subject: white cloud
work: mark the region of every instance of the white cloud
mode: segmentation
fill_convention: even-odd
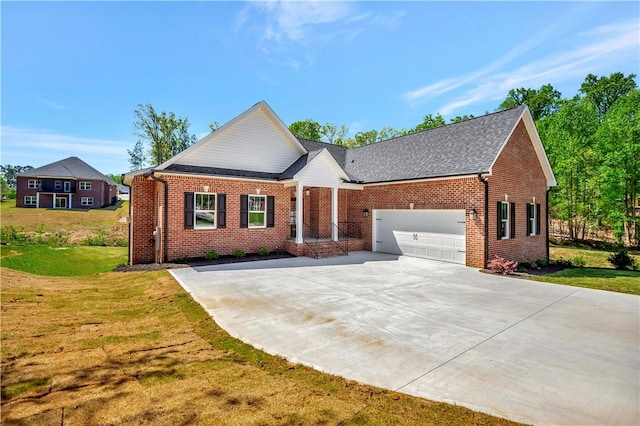
[[[309,53],[309,47],[327,43],[337,38],[348,40],[356,38],[367,28],[372,25],[383,25],[389,28],[394,28],[404,15],[401,11],[383,16],[361,10],[357,2],[321,1],[265,1],[250,3],[236,15],[235,24],[237,30],[247,29],[259,32],[257,49],[263,53],[272,55],[283,54],[284,58],[280,60],[281,64],[297,70],[303,65],[311,67],[316,61]],[[294,55],[304,55],[304,60],[293,58]]]
[[[548,83],[556,84],[570,80],[583,78],[589,73],[597,73],[601,68],[632,60],[639,61],[640,43],[640,30],[638,21],[632,20],[605,25],[576,35],[572,41],[574,45],[570,50],[554,52],[545,57],[515,68],[507,69],[508,63],[541,43],[555,31],[547,30],[522,45],[516,47],[483,69],[462,76],[440,80],[418,89],[405,92],[402,97],[409,105],[413,106],[452,91],[455,95],[437,110],[444,115],[451,114],[463,107],[503,98],[510,89],[524,86],[535,87]]]
[[[104,173],[128,171],[128,155],[127,150],[133,147],[135,141],[123,141],[93,138],[60,134],[41,129],[32,129],[3,125],[0,129],[0,134],[2,138],[2,162],[12,164],[31,165],[36,167],[71,156],[79,157]]]
[[[36,98],[37,102],[57,110],[65,110],[68,109],[64,106],[60,104],[44,98]]]

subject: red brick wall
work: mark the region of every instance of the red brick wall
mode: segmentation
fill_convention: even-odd
[[[149,241],[155,228],[155,211],[154,204],[155,182],[146,179],[142,176],[138,176],[133,179],[131,186],[131,193],[130,242],[129,246],[130,254],[130,260],[132,264],[143,263],[149,263],[155,261],[154,244]]]
[[[169,261],[182,257],[200,257],[214,249],[221,255],[231,254],[239,249],[251,254],[264,246],[271,251],[278,250],[289,235],[290,189],[280,184],[249,181],[239,181],[192,176],[166,175],[162,177],[168,182],[169,193],[168,208],[168,238],[167,257]],[[132,263],[153,262],[153,245],[147,242],[153,232],[159,205],[163,206],[164,186],[158,182],[154,185],[155,189],[148,189],[149,184],[142,183],[142,178],[138,177],[133,181],[132,210],[132,234],[138,237],[132,237],[132,247],[137,247],[132,252]],[[226,209],[227,215],[226,228],[206,230],[198,229],[184,229],[184,192],[202,192],[205,185],[209,185],[209,193],[226,193]],[[240,228],[240,195],[245,194],[256,194],[256,187],[261,189],[260,195],[275,196],[275,228]],[[142,217],[136,216],[135,210],[143,210]],[[142,249],[137,254],[138,246],[152,248]],[[141,220],[143,224],[137,225],[136,219]]]
[[[348,191],[346,195],[347,199],[348,221],[362,221],[361,230],[366,250],[372,250],[372,222],[374,209],[409,209],[409,203],[414,203],[414,209],[466,209],[474,208],[478,215],[473,221],[466,217],[466,266],[484,267],[484,185],[475,178],[446,179],[424,182],[376,186],[368,186],[362,191]],[[363,211],[366,207],[369,211],[369,217],[363,218]]]
[[[520,122],[516,128],[505,148],[494,165],[492,176],[488,177],[489,183],[489,261],[497,255],[508,259],[520,261],[531,261],[545,258],[547,249],[545,213],[546,179],[542,170],[523,122]],[[514,239],[497,240],[497,201],[515,202],[516,212],[516,234]],[[527,226],[526,221],[526,204],[534,202],[541,204],[541,227],[539,235],[531,236],[526,235]],[[508,194],[508,200],[504,199]]]

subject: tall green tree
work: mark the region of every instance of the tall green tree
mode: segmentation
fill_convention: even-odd
[[[443,117],[440,113],[435,115],[429,114],[425,115],[422,123],[420,123],[413,128],[408,131],[408,133],[413,133],[433,128],[443,126],[447,123],[446,122]]]
[[[450,123],[456,123],[474,118],[474,115],[472,114],[468,115],[457,116],[451,119],[450,118]]]
[[[619,97],[607,111],[597,133],[598,150],[600,155],[598,171],[602,188],[601,208],[607,220],[614,228],[614,235],[627,245],[632,246],[640,246],[640,213],[636,207],[640,197],[640,91],[634,88],[625,94]]]
[[[542,86],[539,90],[528,88],[519,88],[510,90],[505,100],[499,105],[498,110],[503,110],[515,107],[519,105],[526,104],[531,112],[532,118],[536,121],[553,114],[557,111],[560,104],[561,93],[553,88],[552,84],[548,84]]]
[[[297,121],[290,124],[289,129],[295,136],[299,138],[304,139],[315,141],[320,141],[322,136],[321,133],[321,126],[318,122],[311,119],[307,119],[302,121]]]
[[[195,135],[189,133],[189,122],[187,118],[182,118],[178,117],[172,112],[160,112],[159,114],[151,104],[140,105],[133,111],[136,118],[134,125],[139,142],[144,146],[145,141],[149,146],[148,157],[145,157],[144,161],[152,166],[155,166],[163,163],[173,156],[182,151],[194,143],[196,139]],[[130,162],[132,166],[140,164],[139,158],[135,158],[139,153],[137,149],[139,147],[137,143],[132,151],[128,151],[130,156]]]
[[[145,155],[143,142],[139,139],[131,150],[127,150],[129,157],[130,170],[139,170],[145,167],[146,159],[146,155]]]
[[[600,192],[598,181],[598,154],[596,150],[596,133],[599,123],[597,110],[590,101],[577,97],[562,102],[558,112],[536,122],[539,132],[546,149],[550,163],[555,174],[558,185],[550,195],[550,205],[552,216],[559,219],[568,225],[567,231],[571,240],[584,239],[590,226],[597,224],[599,215],[598,211]]]
[[[17,174],[34,168],[29,165],[25,166],[21,166],[17,165],[15,166],[8,164],[4,165],[0,165],[0,172],[4,177],[7,183],[10,188],[15,188],[17,183]]]
[[[321,140],[332,144],[343,145],[345,140],[348,133],[348,128],[344,125],[337,126],[332,123],[325,123],[320,128]]]
[[[636,74],[630,74],[626,76],[618,71],[607,76],[598,77],[592,74],[588,74],[580,88],[580,92],[588,98],[596,107],[601,117],[604,117],[606,113],[614,104],[617,100],[628,93],[633,89],[637,87],[635,80]]]

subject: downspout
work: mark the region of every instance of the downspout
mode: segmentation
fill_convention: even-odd
[[[164,224],[163,241],[163,262],[167,263],[168,255],[167,251],[168,249],[168,183],[166,180],[159,178],[154,175],[155,171],[156,170],[152,170],[150,176],[154,181],[161,182],[164,186],[164,216],[163,220]]]
[[[486,268],[489,260],[488,258],[489,256],[489,188],[488,179],[480,174],[478,174],[478,180],[484,183],[484,223],[485,227],[484,238],[484,263],[483,268]]]
[[[550,260],[549,235],[549,227],[550,223],[549,218],[549,192],[551,191],[551,187],[546,190],[545,199],[545,213],[546,227],[545,225],[546,230],[545,235],[546,233],[546,258],[548,264]]]
[[[128,217],[129,215],[128,224],[128,243],[129,247],[128,248],[128,257],[127,264],[131,266],[131,248],[132,250],[131,241],[131,221],[132,199],[132,186],[125,183],[125,174],[121,174],[121,181],[123,185],[129,188],[129,198]]]

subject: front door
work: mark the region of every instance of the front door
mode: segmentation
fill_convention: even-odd
[[[67,198],[56,197],[55,202],[55,208],[67,208]]]

